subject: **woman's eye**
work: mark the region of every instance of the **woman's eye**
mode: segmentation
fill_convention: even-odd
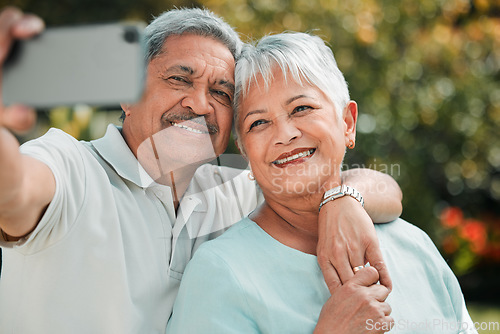
[[[312,109],[312,107],[304,105],[300,106],[299,106],[295,108],[294,109],[292,113],[292,114],[300,112],[307,111]]]
[[[250,124],[249,131],[256,127],[260,126],[267,123],[267,121],[263,120],[256,120],[258,121],[254,121],[251,125]]]

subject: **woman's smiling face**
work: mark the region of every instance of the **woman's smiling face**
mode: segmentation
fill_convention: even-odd
[[[266,197],[275,196],[282,198],[300,195],[321,194],[325,191],[320,186],[333,175],[337,175],[340,183],[340,170],[346,147],[350,140],[354,140],[357,114],[357,105],[351,101],[344,110],[337,111],[332,101],[318,88],[305,83],[302,85],[293,80],[290,75],[285,76],[277,66],[273,72],[273,77],[268,89],[264,89],[262,78],[251,84],[248,92],[241,101],[238,118],[240,144],[250,163],[254,175]]]

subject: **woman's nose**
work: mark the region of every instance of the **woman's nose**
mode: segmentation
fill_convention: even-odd
[[[276,126],[275,127],[275,144],[281,144],[286,145],[290,143],[294,140],[300,137],[303,133],[297,127],[294,121],[288,118],[279,120],[277,118],[275,121]]]
[[[213,107],[209,101],[207,93],[202,89],[198,89],[192,88],[182,100],[181,104],[183,107],[191,109],[195,114],[200,115],[206,115],[211,113],[214,111]]]

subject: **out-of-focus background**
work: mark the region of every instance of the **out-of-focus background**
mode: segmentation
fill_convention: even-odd
[[[460,280],[473,320],[479,322],[500,322],[500,288],[497,277],[500,273],[500,0],[208,0],[192,1],[142,0],[14,0],[0,2],[1,6],[14,5],[41,16],[49,26],[137,19],[149,22],[152,17],[175,6],[204,6],[221,15],[240,32],[244,41],[282,30],[311,31],[328,41],[349,84],[352,99],[358,102],[360,111],[356,149],[349,152],[346,161],[348,167],[369,167],[391,174],[399,182],[404,194],[404,218],[425,230],[429,234]],[[56,126],[81,139],[101,137],[108,122],[118,123],[119,112],[106,112],[84,106],[58,108],[40,115],[37,129],[19,139],[23,141],[41,134],[50,126]],[[500,332],[498,327],[480,328],[480,333]],[[229,146],[229,152],[236,152],[234,146]]]

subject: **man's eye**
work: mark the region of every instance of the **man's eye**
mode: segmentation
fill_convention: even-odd
[[[249,131],[253,129],[254,128],[258,127],[267,123],[267,121],[261,119],[261,120],[254,121],[250,126],[249,129]]]
[[[231,96],[226,92],[222,90],[212,90],[212,95],[216,101],[217,101],[223,105],[227,106],[231,106]]]
[[[188,82],[185,78],[178,76],[172,76],[168,78],[169,81],[173,81],[175,83],[188,83]]]
[[[215,90],[214,93],[216,95],[221,97],[225,99],[231,100],[230,95],[227,93],[223,91],[219,90]]]

